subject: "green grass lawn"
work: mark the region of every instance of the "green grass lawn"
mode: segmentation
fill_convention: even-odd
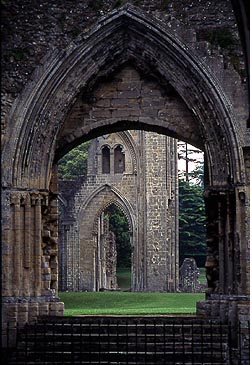
[[[79,315],[83,314],[87,315],[94,314],[94,315],[101,314],[157,314],[180,313],[195,313],[196,309],[196,302],[205,299],[205,293],[148,293],[126,292],[80,292],[76,293],[64,292],[59,293],[60,300],[65,303],[65,315]]]

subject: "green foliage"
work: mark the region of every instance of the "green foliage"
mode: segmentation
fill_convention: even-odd
[[[65,180],[73,180],[81,176],[86,175],[87,171],[87,166],[88,150],[90,143],[89,141],[84,143],[73,149],[60,160],[58,164],[59,178]]]
[[[108,314],[147,314],[170,313],[196,313],[196,301],[204,300],[205,294],[201,293],[157,293],[121,292],[84,292],[70,293],[62,292],[58,295],[65,305],[65,315],[73,315]]]
[[[179,231],[180,253],[181,263],[185,257],[195,257],[197,263],[197,257],[206,255],[205,221],[205,208],[203,196],[203,187],[198,185],[192,184],[184,180],[180,179],[179,182]]]
[[[203,188],[204,184],[204,163],[200,162],[197,162],[196,161],[194,170],[192,172],[188,173],[189,179],[189,181],[193,180],[195,184],[195,185],[199,186]]]
[[[130,236],[128,224],[127,220],[125,216],[121,211],[121,210],[114,205],[110,205],[104,213],[109,216],[109,226],[110,230],[114,233],[116,237],[117,251],[117,267],[131,267],[131,253]]]

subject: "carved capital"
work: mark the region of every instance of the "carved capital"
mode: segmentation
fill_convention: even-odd
[[[11,192],[10,200],[10,204],[13,205],[20,205],[20,201],[21,197],[19,192],[13,192],[12,194]]]

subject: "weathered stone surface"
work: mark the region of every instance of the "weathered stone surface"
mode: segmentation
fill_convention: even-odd
[[[132,255],[132,291],[176,291],[178,287],[178,182],[176,171],[177,161],[176,141],[163,135],[141,131],[127,131],[103,136],[93,141],[89,149],[87,177],[80,186],[80,181],[71,182],[71,195],[69,191],[69,182],[60,180],[59,187],[61,207],[62,212],[59,223],[61,260],[60,264],[61,290],[98,290],[105,285],[106,279],[105,269],[99,263],[99,254],[104,248],[103,213],[109,205],[116,204],[123,212],[127,218],[131,235]],[[117,145],[122,147],[125,160],[125,170],[121,173],[115,173],[115,152]],[[105,145],[110,150],[110,173],[104,174],[102,168],[102,151]],[[128,69],[123,71],[127,76],[130,84],[130,76],[134,74],[134,79],[139,80],[139,76],[134,70]]]
[[[196,262],[194,258],[185,258],[180,268],[179,277],[180,285],[179,283],[179,288],[181,292],[203,292],[202,288],[198,279],[199,279],[200,272],[197,266]]]
[[[218,299],[215,304],[212,295],[227,295],[226,300],[232,302],[232,295],[242,296],[249,293],[249,246],[248,242],[249,192],[249,118],[247,76],[241,42],[230,1],[218,0],[154,2],[150,0],[138,3],[138,7],[128,6],[131,1],[127,1],[124,7],[117,9],[118,2],[110,0],[102,2],[79,1],[73,8],[72,1],[37,2],[9,0],[2,3],[3,50],[2,91],[2,167],[3,267],[8,269],[2,275],[3,286],[4,324],[8,320],[15,326],[24,301],[28,300],[28,319],[33,321],[39,313],[39,303],[57,302],[57,265],[50,265],[57,262],[58,249],[56,239],[51,241],[41,235],[43,231],[51,231],[51,237],[56,237],[57,227],[56,212],[57,180],[50,186],[54,163],[69,150],[82,141],[110,133],[130,129],[149,130],[170,135],[202,147],[206,155],[206,190],[205,194],[207,222],[208,265],[207,269],[209,306],[214,313],[220,306]],[[120,89],[115,92],[114,77],[125,66],[129,66],[141,73],[141,86],[149,79],[151,92],[147,95],[137,82],[132,89],[119,81]],[[162,261],[150,251],[149,260],[156,262],[156,267],[147,279],[151,282],[159,277]],[[51,270],[51,280],[41,281],[42,262],[48,262]],[[98,93],[98,106],[94,97],[95,92],[102,92],[108,86],[110,91],[105,99]],[[52,309],[54,314],[61,314],[61,305],[58,301]],[[230,319],[239,310],[232,304],[228,313]],[[158,97],[161,92],[162,108],[157,109]],[[153,187],[150,192],[153,199],[158,192]],[[84,106],[82,110],[78,108],[82,97]],[[7,310],[14,304],[15,313]],[[113,93],[115,101],[107,103]],[[79,112],[72,119],[70,114],[74,111]],[[243,364],[249,359],[244,355]],[[232,1],[236,5],[244,2]],[[150,211],[149,218],[155,220]],[[236,326],[233,333],[239,333]],[[153,79],[156,87],[152,89]],[[73,129],[74,120],[78,122]]]

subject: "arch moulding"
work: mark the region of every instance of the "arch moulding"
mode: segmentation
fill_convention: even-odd
[[[131,60],[145,69],[153,68],[161,78],[173,86],[192,112],[198,123],[202,139],[201,143],[207,154],[209,162],[211,184],[225,186],[229,180],[236,184],[244,183],[243,162],[235,120],[232,114],[232,107],[216,79],[202,61],[191,52],[186,45],[181,42],[158,22],[132,7],[128,6],[112,13],[99,22],[95,28],[89,33],[81,36],[65,50],[55,52],[45,63],[44,67],[34,75],[34,79],[26,88],[13,107],[10,119],[10,131],[4,147],[3,158],[4,165],[13,166],[11,170],[5,169],[6,173],[3,178],[5,186],[14,186],[19,188],[42,189],[48,189],[51,173],[51,168],[57,146],[57,136],[64,123],[64,119],[80,91],[84,90],[100,76],[107,75],[113,71],[121,64]],[[81,130],[76,133],[76,140],[81,138],[88,139],[100,125],[96,124],[96,120],[91,118]],[[108,127],[105,120],[102,127]]]
[[[2,157],[4,198],[3,203],[5,211],[3,243],[4,263],[11,270],[3,274],[4,319],[19,318],[17,314],[22,312],[23,322],[32,319],[45,314],[63,314],[63,305],[57,297],[57,190],[53,172],[55,161],[77,144],[102,134],[128,129],[127,118],[105,119],[101,122],[92,117],[84,121],[83,125],[71,138],[59,141],[59,135],[63,128],[66,117],[80,94],[85,97],[101,78],[110,76],[121,66],[130,62],[146,76],[150,70],[166,85],[171,85],[181,97],[196,121],[198,128],[185,137],[177,124],[177,131],[162,119],[152,120],[133,118],[131,125],[132,129],[150,128],[201,145],[206,154],[209,170],[209,187],[206,192],[207,234],[208,251],[207,270],[209,288],[208,295],[219,300],[232,301],[235,296],[246,296],[249,291],[248,245],[244,222],[247,218],[246,205],[244,162],[242,148],[242,139],[238,131],[231,103],[210,68],[168,29],[157,20],[130,6],[126,6],[101,19],[89,33],[82,34],[64,50],[57,50],[43,61],[43,66],[34,73],[33,78],[13,104],[9,117]],[[20,221],[24,226],[30,224],[27,235],[21,228]],[[130,212],[130,208],[123,201],[126,211]],[[22,196],[24,191],[28,194],[25,201]],[[20,296],[26,299],[24,304],[20,302]]]

